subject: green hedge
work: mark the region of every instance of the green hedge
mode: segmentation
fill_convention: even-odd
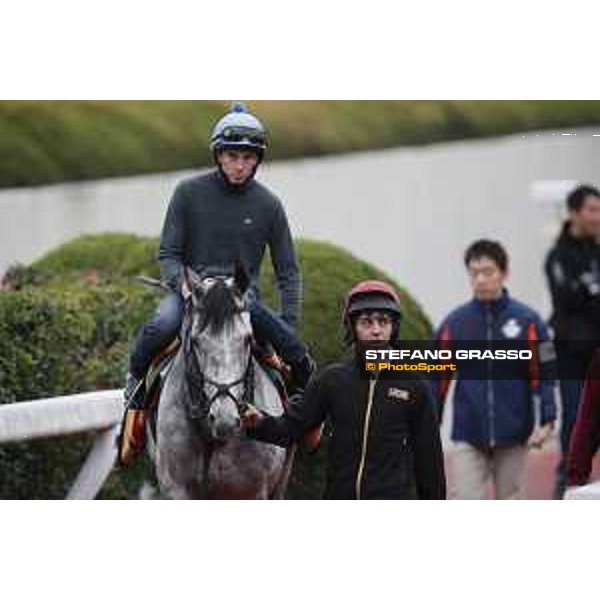
[[[0,294],[0,404],[121,386],[127,358],[129,342],[134,330],[145,318],[156,297],[151,292],[125,285],[103,286],[75,282],[66,287],[55,283],[39,287],[26,287],[19,291]],[[0,447],[0,498],[62,498],[74,478],[90,445],[90,436],[84,435],[56,441],[24,443]],[[104,492],[104,497],[123,498],[134,493],[145,466],[143,461],[132,475],[112,477]]]
[[[212,126],[228,107],[227,103],[214,101],[0,101],[0,187],[20,186],[189,168],[210,164],[211,159],[207,143]],[[268,157],[276,159],[326,154],[509,133],[519,131],[600,123],[600,101],[258,101],[249,103],[268,127],[272,142]]]
[[[302,337],[315,347],[315,354],[320,363],[331,361],[343,351],[341,322],[340,318],[343,296],[353,283],[362,279],[381,278],[397,286],[389,276],[365,262],[358,260],[348,252],[332,244],[300,239],[296,244],[304,281],[304,317],[300,330]],[[90,235],[66,244],[42,258],[20,274],[26,281],[48,284],[60,282],[64,285],[77,281],[91,281],[99,283],[108,283],[125,278],[132,284],[136,275],[143,274],[158,278],[157,248],[158,240],[126,234],[110,234],[106,235]],[[405,304],[408,316],[405,326],[405,337],[412,339],[423,339],[429,334],[430,324],[414,301],[403,289],[399,287],[401,298]],[[261,289],[267,302],[272,306],[277,306],[276,289],[272,267],[267,255],[261,277]]]
[[[112,234],[85,237],[65,245],[29,267],[14,271],[11,278],[19,290],[0,294],[0,403],[121,386],[130,343],[137,328],[146,320],[160,298],[160,293],[134,282],[133,276],[141,273],[157,276],[156,254],[157,240],[128,235]],[[344,352],[340,314],[344,293],[358,280],[375,277],[393,281],[377,269],[330,244],[301,240],[298,249],[305,280],[304,316],[301,333],[321,366],[339,357]],[[0,498],[59,498],[64,496],[89,446],[89,435],[55,441],[29,443],[0,447]],[[298,456],[288,497],[315,498],[322,493],[326,447],[314,457]],[[142,481],[153,476],[149,461],[142,461],[131,471],[113,474],[101,496],[105,498],[134,497]],[[399,288],[406,310],[405,336],[416,340],[430,335],[430,324],[419,307],[403,289]],[[272,268],[265,268],[261,284],[267,301],[275,306]]]

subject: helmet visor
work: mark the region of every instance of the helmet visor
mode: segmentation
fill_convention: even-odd
[[[258,147],[265,148],[267,144],[267,139],[265,133],[254,129],[239,127],[226,127],[220,136],[220,141],[225,145],[229,144],[236,145],[247,145],[253,147]]]
[[[376,311],[385,311],[390,312],[399,317],[401,312],[396,302],[392,298],[382,295],[366,295],[363,297],[359,297],[352,301],[348,309],[349,316],[353,316],[361,312]]]

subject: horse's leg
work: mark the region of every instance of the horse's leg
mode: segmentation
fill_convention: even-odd
[[[165,451],[158,450],[156,468],[161,493],[163,497],[173,499],[196,499],[204,496],[198,473],[202,471],[203,465],[202,454],[193,457],[185,448],[177,449],[172,443],[167,447],[163,447]]]
[[[200,499],[207,495],[202,481],[203,459],[201,450],[196,453],[189,452],[188,446],[177,449],[172,443],[164,452],[158,451],[157,456],[157,476],[161,492],[164,497],[172,499]]]
[[[174,499],[197,499],[205,496],[202,485],[204,464],[203,449],[197,439],[197,433],[190,428],[185,419],[180,419],[175,415],[169,415],[161,429],[162,433],[157,446],[157,459],[156,464],[157,476],[163,496]]]
[[[188,420],[182,397],[187,391],[181,383],[180,365],[175,365],[166,383],[160,403],[157,428],[156,472],[162,495],[174,499],[193,499],[205,497],[203,489],[204,450],[198,433]]]

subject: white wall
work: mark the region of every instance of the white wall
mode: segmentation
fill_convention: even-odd
[[[542,271],[542,260],[558,229],[558,210],[554,204],[531,201],[531,184],[537,180],[566,179],[600,183],[600,138],[593,129],[575,129],[569,137],[556,132],[522,134],[486,140],[447,143],[315,159],[274,163],[263,167],[259,177],[283,197],[295,235],[328,240],[345,247],[358,256],[385,268],[414,293],[436,323],[449,309],[466,298],[469,294],[461,256],[467,244],[480,236],[490,236],[505,242],[512,259],[511,292],[546,313],[548,302]],[[176,182],[190,172],[182,172],[96,182],[0,191],[0,272],[15,261],[28,263],[63,242],[86,232],[124,231],[158,236],[170,194]]]

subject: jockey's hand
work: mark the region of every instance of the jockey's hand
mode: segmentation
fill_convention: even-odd
[[[249,405],[242,417],[242,426],[246,429],[251,429],[257,426],[257,425],[263,418],[263,414],[253,406]]]
[[[554,422],[550,422],[540,426],[536,427],[528,441],[528,446],[531,448],[541,448],[545,443],[551,435],[554,429]]]

